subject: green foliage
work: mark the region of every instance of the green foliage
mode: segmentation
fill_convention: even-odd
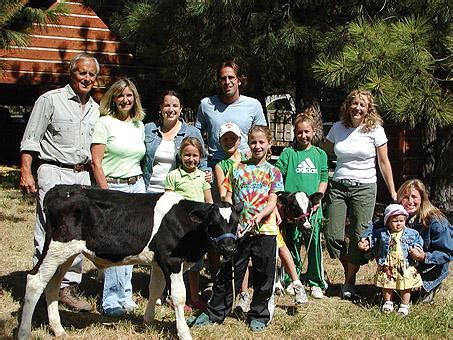
[[[370,89],[376,94],[380,112],[393,121],[413,126],[422,121],[441,126],[451,124],[452,118],[447,82],[451,77],[451,38],[449,34],[451,17],[448,2],[444,0],[420,1],[382,0],[366,1],[348,0],[337,2],[326,0],[311,1],[303,0],[140,0],[116,0],[109,2],[117,8],[111,18],[112,26],[121,37],[135,47],[139,62],[151,67],[149,78],[160,82],[166,87],[175,87],[191,95],[186,100],[190,106],[196,107],[200,98],[216,91],[213,75],[216,65],[222,61],[233,58],[244,68],[249,77],[246,93],[262,99],[267,95],[281,92],[295,94],[297,100],[304,99],[304,103],[316,102],[329,103],[331,109],[336,106],[332,101],[337,95],[358,87]],[[106,0],[85,0],[93,7],[103,8]]]
[[[66,8],[64,2],[58,4],[53,10],[35,8],[27,6],[23,1],[17,0],[3,0],[0,4],[0,13],[3,13],[0,17],[0,49],[11,49],[13,46],[22,47],[28,46],[29,42],[29,32],[34,25],[42,27],[47,24],[53,24],[58,23],[58,14],[62,14],[66,13]]]
[[[321,55],[313,65],[314,73],[319,80],[329,87],[340,87],[349,90],[356,88],[365,88],[370,90],[376,95],[379,111],[397,123],[405,123],[412,127],[421,122],[441,127],[453,124],[453,108],[450,94],[435,77],[436,67],[436,61],[430,51],[433,34],[432,28],[427,22],[426,18],[416,18],[411,16],[397,20],[384,20],[364,21],[358,20],[349,24],[347,28],[348,39],[337,55],[327,54]]]

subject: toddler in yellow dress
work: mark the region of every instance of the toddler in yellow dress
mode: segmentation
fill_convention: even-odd
[[[416,263],[409,254],[409,250],[414,247],[423,247],[423,241],[416,229],[406,228],[406,221],[409,215],[401,204],[391,204],[384,210],[384,225],[378,222],[374,224],[363,234],[358,246],[363,251],[372,250],[377,262],[378,266],[375,278],[375,283],[377,287],[381,287],[384,300],[382,310],[385,314],[393,311],[393,302],[392,300],[394,289],[400,294],[401,302],[398,312],[405,316],[409,314],[409,306],[411,290],[422,286],[422,279],[416,268]]]

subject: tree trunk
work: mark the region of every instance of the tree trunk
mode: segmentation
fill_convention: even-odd
[[[453,200],[452,202],[453,184],[452,178],[453,168],[451,160],[453,157],[453,145],[452,141],[453,133],[452,126],[440,129],[433,127],[427,127],[422,135],[422,149],[425,156],[422,172],[424,181],[430,193],[430,198],[435,206],[439,207],[447,216],[451,223],[452,219]]]
[[[311,56],[305,54],[299,57],[300,61],[297,65],[296,69],[295,88],[295,96],[296,112],[299,113],[303,112],[305,109],[315,103],[320,103],[320,88],[319,83],[316,82],[313,76],[313,72],[311,70],[311,66],[313,61]]]
[[[324,141],[324,135],[322,122],[323,122],[322,112],[320,110],[320,87],[314,78],[311,69],[312,61],[309,56],[305,55],[297,65],[296,71],[295,88],[295,95],[296,115],[302,112],[309,107],[313,107],[317,113],[315,122],[316,134],[312,142],[314,145],[321,146]]]

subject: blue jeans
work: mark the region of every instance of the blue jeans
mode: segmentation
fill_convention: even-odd
[[[118,266],[107,268],[104,273],[104,284],[102,302],[102,309],[103,311],[114,308],[123,308],[127,310],[130,310],[136,307],[136,305],[132,298],[132,283],[131,283],[133,267],[131,264],[127,266]],[[145,193],[145,187],[143,177],[134,184],[109,184],[109,189],[114,190],[131,193]]]

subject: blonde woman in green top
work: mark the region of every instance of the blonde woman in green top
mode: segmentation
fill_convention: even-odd
[[[131,193],[145,193],[145,187],[140,162],[145,154],[144,133],[144,126],[142,121],[144,114],[137,89],[132,81],[127,78],[121,78],[114,83],[103,96],[100,107],[101,115],[95,125],[91,142],[92,165],[93,173],[97,186],[101,188]],[[104,286],[101,305],[103,314],[108,316],[117,317],[133,311],[137,305],[133,300],[132,279],[133,265],[107,268],[104,272]]]

